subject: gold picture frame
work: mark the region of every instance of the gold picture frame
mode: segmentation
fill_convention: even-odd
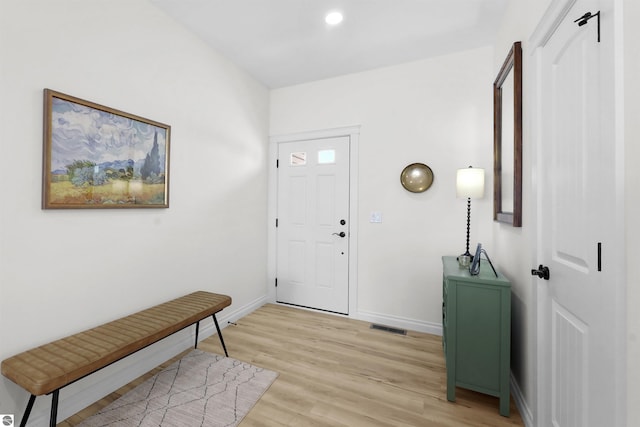
[[[44,99],[43,177],[42,209],[60,209],[169,208],[169,164],[170,126],[45,88]]]

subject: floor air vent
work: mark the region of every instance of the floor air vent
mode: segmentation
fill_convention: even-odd
[[[405,335],[406,335],[407,331],[403,329],[395,328],[387,326],[376,324],[371,324],[370,328],[373,329],[384,331],[396,334]]]

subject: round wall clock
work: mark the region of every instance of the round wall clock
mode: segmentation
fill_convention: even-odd
[[[413,163],[404,168],[400,176],[400,180],[403,187],[407,190],[414,193],[420,193],[425,191],[432,185],[434,177],[432,170],[426,165],[422,163]]]

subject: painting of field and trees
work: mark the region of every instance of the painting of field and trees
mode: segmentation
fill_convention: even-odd
[[[43,190],[43,208],[168,208],[168,179],[170,126],[166,125],[53,91],[45,88],[45,118]]]

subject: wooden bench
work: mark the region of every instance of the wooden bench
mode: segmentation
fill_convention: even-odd
[[[2,361],[1,370],[3,375],[31,393],[29,401],[20,425],[25,427],[36,397],[52,393],[50,427],[56,426],[59,390],[64,387],[191,325],[196,324],[195,344],[197,348],[198,338],[199,322],[207,317],[212,316],[226,356],[229,357],[215,314],[231,304],[231,300],[229,296],[202,291],[198,291],[125,317],[18,354]]]

